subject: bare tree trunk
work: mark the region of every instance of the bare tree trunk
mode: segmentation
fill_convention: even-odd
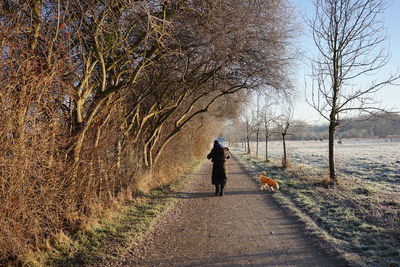
[[[42,25],[41,12],[42,14],[42,5],[41,0],[32,0],[30,4],[31,4],[32,15],[33,21],[30,45],[30,48],[32,52],[34,51],[37,45],[39,37],[41,25]]]
[[[287,158],[286,145],[285,138],[286,134],[282,133],[283,149],[284,155],[283,153],[282,168],[285,169],[287,168]]]
[[[259,146],[259,130],[257,127],[256,136],[256,158],[258,158]]]
[[[268,134],[266,134],[265,137],[265,161],[268,162],[269,162],[268,151]]]
[[[250,129],[250,123],[248,119],[246,122],[246,137],[247,149],[246,154],[250,154],[250,140],[251,136]]]
[[[121,167],[121,163],[122,147],[122,141],[120,137],[117,142],[117,157],[116,155],[117,160],[117,164],[116,164],[118,171]]]
[[[246,154],[250,154],[250,138],[248,135],[246,139],[247,145],[247,149]]]
[[[336,184],[338,183],[337,178],[335,167],[334,150],[334,136],[336,125],[337,124],[333,121],[330,122],[329,131],[329,169],[331,182]]]

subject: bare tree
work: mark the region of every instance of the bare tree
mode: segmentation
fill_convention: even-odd
[[[243,115],[243,122],[245,130],[246,146],[246,154],[250,154],[251,152],[250,141],[252,134],[252,120],[251,122],[252,116],[251,118],[250,114],[246,113],[247,114]]]
[[[315,0],[315,18],[309,21],[313,36],[314,42],[320,54],[313,61],[313,74],[312,95],[308,101],[311,106],[317,110],[322,117],[329,121],[329,166],[331,183],[338,183],[337,175],[335,170],[334,141],[335,130],[345,115],[356,112],[365,112],[372,113],[383,110],[375,106],[374,94],[386,85],[391,84],[400,78],[398,74],[392,75],[381,81],[373,81],[367,84],[361,80],[364,76],[374,74],[388,63],[389,55],[383,45],[386,39],[382,17],[384,9],[384,0]]]
[[[286,138],[288,134],[289,130],[289,128],[293,126],[292,124],[293,114],[293,107],[292,103],[288,102],[282,104],[282,113],[281,115],[277,117],[276,122],[275,120],[277,127],[277,132],[281,135],[282,139],[283,148],[282,167],[285,170],[288,166],[287,154],[286,143]]]
[[[259,140],[261,128],[261,119],[260,100],[260,94],[257,94],[256,99],[256,109],[257,110],[253,111],[253,120],[254,126],[253,124],[255,134],[256,142],[256,158],[258,158],[259,152]]]
[[[275,116],[272,112],[272,108],[275,103],[269,100],[267,95],[264,101],[262,110],[261,115],[261,119],[264,133],[265,143],[265,161],[269,163],[268,146],[268,142],[270,137],[274,135],[273,126],[275,122]]]

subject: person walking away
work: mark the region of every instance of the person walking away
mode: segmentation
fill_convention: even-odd
[[[211,151],[207,156],[207,158],[212,160],[211,161],[213,162],[212,177],[212,184],[215,185],[215,195],[218,196],[223,196],[223,191],[227,181],[227,179],[225,161],[230,158],[229,152],[229,148],[223,148],[216,139],[214,143],[213,147]]]

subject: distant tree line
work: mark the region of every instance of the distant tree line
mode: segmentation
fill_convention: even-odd
[[[395,138],[400,138],[400,114],[392,113],[393,114],[374,115],[366,115],[355,118],[351,118],[344,121],[342,125],[338,127],[336,140],[339,140],[343,138],[382,138],[386,139]],[[328,124],[311,125],[303,121],[298,121],[294,120],[290,122],[294,125],[289,130],[287,137],[288,140],[327,140],[328,134]],[[281,133],[279,129],[272,124],[268,130],[269,136],[269,140],[274,141],[281,140]],[[254,133],[250,137],[249,141],[256,142],[256,137]],[[260,136],[264,136],[266,132],[263,128],[260,132]],[[246,136],[242,135],[241,137],[236,137],[236,139],[244,140]],[[241,132],[237,128],[236,132]],[[260,138],[259,140],[264,140]]]
[[[347,138],[390,138],[395,136],[400,137],[400,114],[384,114],[380,115],[366,115],[346,120],[337,128],[336,139]],[[303,122],[303,126],[293,131],[293,134],[288,138],[292,140],[308,140],[327,139],[328,125],[307,125]]]

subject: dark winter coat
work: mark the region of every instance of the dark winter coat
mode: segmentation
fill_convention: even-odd
[[[225,185],[227,180],[225,161],[225,160],[230,158],[229,153],[229,149],[221,147],[222,146],[214,146],[210,153],[206,156],[209,160],[210,158],[213,163],[212,178],[212,184],[216,185],[220,184]]]

